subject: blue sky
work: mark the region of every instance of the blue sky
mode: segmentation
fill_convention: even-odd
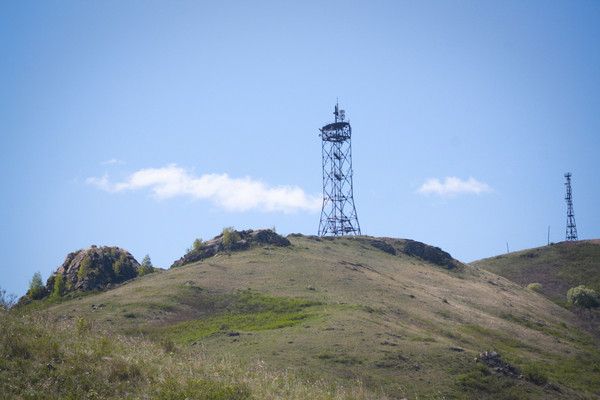
[[[564,172],[572,172],[574,210],[580,239],[600,238],[599,186],[600,110],[600,3],[596,1],[329,1],[174,1],[109,1],[1,2],[0,7],[0,133],[2,180],[0,245],[2,252],[0,287],[22,296],[34,272],[40,271],[44,280],[62,263],[69,252],[95,245],[117,245],[130,251],[139,261],[148,253],[156,267],[168,268],[196,238],[210,239],[228,225],[239,229],[275,227],[279,233],[317,234],[322,189],[320,127],[332,121],[336,98],[353,127],[354,197],[362,234],[414,239],[438,246],[465,263],[511,251],[546,245],[549,225],[551,242],[565,239],[566,210]]]

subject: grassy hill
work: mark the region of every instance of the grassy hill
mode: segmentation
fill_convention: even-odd
[[[324,238],[293,236],[289,247],[261,246],[230,253],[223,252],[204,260],[137,278],[110,290],[56,303],[49,302],[31,305],[27,315],[37,315],[36,307],[54,324],[89,327],[89,333],[126,341],[155,342],[156,354],[169,354],[148,361],[150,370],[163,371],[148,387],[155,392],[135,392],[133,397],[152,398],[169,384],[160,362],[179,364],[188,376],[222,377],[224,371],[202,370],[196,360],[207,360],[218,368],[219,360],[235,360],[225,382],[217,380],[217,389],[246,390],[250,398],[345,398],[470,399],[529,399],[600,398],[600,353],[597,339],[578,328],[578,316],[541,295],[475,264],[463,265],[431,247],[400,239],[357,237]],[[261,377],[247,377],[243,371],[260,371]],[[193,387],[193,381],[178,382],[181,388]],[[306,394],[316,381],[319,393]]]
[[[566,305],[566,296],[568,289],[580,285],[584,285],[600,293],[600,241],[596,240],[588,241],[564,242],[543,247],[520,251],[481,260],[472,263],[473,266],[482,268],[504,277],[525,286],[531,283],[541,283],[541,288],[540,292],[560,304]]]

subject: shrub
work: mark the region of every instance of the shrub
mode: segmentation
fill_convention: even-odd
[[[204,247],[204,244],[202,239],[200,238],[196,238],[193,243],[193,247],[192,247],[194,251],[198,251]]]
[[[542,285],[539,283],[531,283],[526,287],[529,289],[536,292],[541,292],[542,288]]]
[[[232,227],[228,227],[224,228],[222,233],[223,237],[222,239],[222,243],[224,247],[229,247],[240,240],[241,239],[237,231]]]
[[[548,376],[542,371],[537,367],[533,366],[529,366],[524,369],[524,375],[527,380],[539,386],[545,385],[548,381]]]
[[[92,272],[92,262],[90,257],[89,256],[85,256],[82,260],[80,264],[80,268],[76,276],[80,279],[84,279],[88,277]]]
[[[14,304],[15,306],[16,302],[17,296],[13,294],[9,294],[7,295],[5,290],[0,288],[0,311],[10,309]]]
[[[572,304],[576,306],[587,308],[597,307],[599,305],[598,300],[596,293],[593,289],[588,288],[583,285],[579,285],[581,286],[574,287],[568,290],[567,295],[567,301]]]
[[[65,284],[64,279],[62,275],[59,275],[55,278],[54,283],[54,288],[53,297],[62,297],[64,293],[65,288]]]
[[[119,279],[123,266],[122,268],[122,264],[120,260],[118,260],[113,264],[112,268],[116,279]]]
[[[42,278],[40,272],[36,272],[33,276],[31,281],[30,282],[29,290],[29,294],[32,299],[39,299],[43,297],[44,291],[44,287],[42,282]]]
[[[139,270],[138,275],[141,276],[155,272],[155,268],[152,265],[151,260],[149,255],[148,254],[143,258],[142,262],[141,267]]]
[[[201,238],[196,238],[193,243],[192,246],[186,249],[186,254],[191,252],[194,251],[198,251],[204,248],[205,244]]]
[[[131,267],[131,263],[125,253],[121,253],[120,257],[119,258],[113,265],[113,271],[117,280],[119,280],[123,277],[123,273],[130,269]]]

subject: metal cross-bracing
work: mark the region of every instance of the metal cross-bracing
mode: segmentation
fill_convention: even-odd
[[[338,111],[337,104],[334,112],[336,121],[321,128],[322,148],[323,183],[323,203],[318,235],[322,236],[331,235],[336,236],[353,234],[354,235],[361,235],[353,197],[351,142],[351,127],[349,123],[344,121],[344,111]]]
[[[571,179],[571,173],[565,173],[564,175],[568,181],[565,183],[566,187],[566,194],[565,199],[567,203],[567,215],[566,238],[567,241],[574,241],[578,240],[578,238],[575,220],[572,200]]]

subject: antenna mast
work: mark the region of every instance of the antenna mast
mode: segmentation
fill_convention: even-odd
[[[567,241],[577,241],[578,239],[573,207],[572,201],[571,178],[571,173],[565,173],[564,175],[566,178],[566,194],[565,199],[567,203],[567,215],[566,238]]]
[[[336,101],[334,114],[335,122],[320,128],[322,142],[323,190],[323,201],[321,217],[317,236],[325,236],[329,235],[338,236],[351,234],[356,235],[361,235],[353,198],[351,142],[351,127],[349,122],[345,122],[345,110],[340,110]]]

